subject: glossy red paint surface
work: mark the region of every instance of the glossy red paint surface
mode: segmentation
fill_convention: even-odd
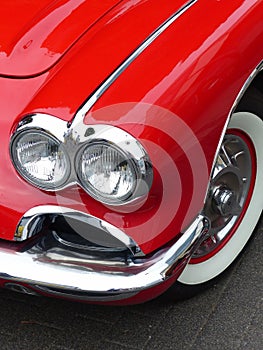
[[[12,2],[5,0],[1,11],[0,32],[0,74],[11,76],[30,76],[39,74],[51,67],[83,36],[82,44],[89,44],[85,52],[98,58],[103,53],[103,60],[108,60],[108,56],[113,50],[125,54],[123,46],[128,46],[131,51],[135,48],[132,40],[136,40],[136,45],[140,44],[148,34],[186,2],[182,0],[177,0],[172,5],[170,1],[164,1],[160,10],[156,1],[129,1],[111,0],[101,1],[69,0],[51,1],[52,0],[30,2],[23,0],[17,2],[17,8]],[[10,21],[15,17],[20,19],[10,28]],[[111,45],[106,53],[104,47],[106,43]],[[147,24],[145,20],[145,14],[147,14]],[[82,63],[78,62],[79,69]],[[118,65],[122,58],[119,57]],[[94,46],[94,35],[96,37]],[[92,44],[88,43],[91,39]],[[132,38],[130,35],[132,30]],[[126,34],[129,38],[128,42]]]
[[[0,74],[15,76],[28,76],[38,74],[46,70],[59,60],[80,37],[106,13],[113,7],[121,1],[119,0],[108,0],[99,2],[96,0],[87,1],[83,0],[73,0],[69,1],[65,0],[54,1],[50,0],[40,1],[28,1],[22,0],[16,1],[15,5],[12,1],[5,0],[1,2],[0,27]]]
[[[105,207],[75,187],[60,191],[56,195],[36,189],[20,178],[12,166],[9,155],[9,138],[14,128],[23,115],[34,112],[48,113],[65,120],[71,120],[81,105],[96,89],[145,39],[152,32],[181,6],[186,2],[178,1],[152,1],[108,1],[96,8],[86,27],[74,21],[78,13],[82,20],[91,2],[74,2],[68,1],[54,2],[36,2],[34,11],[28,14],[26,9],[21,29],[30,21],[29,29],[19,36],[24,38],[32,30],[35,36],[42,23],[37,21],[40,12],[43,19],[64,7],[77,5],[75,12],[55,20],[47,31],[45,40],[36,45],[32,57],[37,57],[36,65],[31,67],[30,61],[20,62],[20,53],[15,51],[19,40],[12,46],[15,30],[3,41],[5,46],[0,48],[3,53],[11,48],[6,65],[0,59],[0,72],[6,74],[29,75],[46,72],[30,79],[16,79],[0,78],[1,109],[0,128],[2,137],[2,151],[0,155],[0,176],[0,200],[1,238],[11,240],[20,217],[28,210],[36,205],[57,204],[85,211],[103,219],[122,229],[137,242],[145,253],[155,250],[177,236],[182,229],[186,227],[202,207],[209,174],[220,136],[230,110],[242,86],[263,57],[263,37],[261,19],[263,1],[225,0],[200,0],[178,19],[137,58],[108,89],[86,116],[86,124],[105,123],[120,126],[139,139],[148,151],[154,167],[154,181],[147,202],[136,211],[125,213]],[[57,45],[54,51],[60,56],[48,57],[42,55],[41,46],[51,50],[53,39]],[[64,35],[63,25],[74,23],[74,31]],[[103,13],[107,14],[87,30]],[[5,29],[8,25],[7,18],[2,24]],[[51,4],[49,8],[41,10],[47,3]],[[111,12],[106,11],[116,3]]]

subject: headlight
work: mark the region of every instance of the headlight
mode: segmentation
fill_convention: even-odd
[[[11,149],[12,160],[17,170],[27,181],[40,188],[47,190],[61,187],[66,181],[70,172],[70,167],[67,155],[63,150],[61,143],[57,139],[42,131],[36,131],[29,128],[23,131],[16,136],[12,142]]]
[[[82,185],[90,195],[106,203],[110,203],[123,202],[131,196],[135,189],[139,175],[134,162],[131,158],[120,149],[114,145],[108,144],[105,142],[97,142],[87,145],[82,152],[78,162],[79,166],[78,172]]]

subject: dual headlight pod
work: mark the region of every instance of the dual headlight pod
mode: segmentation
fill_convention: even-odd
[[[77,182],[88,193],[94,198],[105,204],[116,205],[121,205],[145,196],[149,192],[152,182],[152,167],[148,155],[140,143],[128,133],[116,127],[105,125],[89,126],[83,125],[75,130],[68,129],[66,123],[54,117],[45,115],[33,115],[20,125],[11,138],[10,151],[13,163],[19,174],[32,185],[47,191],[55,191]],[[48,125],[48,129],[44,125]]]

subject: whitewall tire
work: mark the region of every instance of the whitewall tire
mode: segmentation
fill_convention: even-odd
[[[201,244],[201,248],[193,256],[181,275],[178,280],[182,285],[199,285],[209,281],[220,275],[237,257],[244,247],[252,234],[262,212],[263,204],[263,194],[262,190],[263,178],[263,121],[256,114],[249,112],[237,112],[232,115],[225,138],[225,143],[233,142],[229,148],[234,149],[233,154],[233,160],[237,153],[250,153],[240,166],[236,173],[231,169],[234,173],[223,174],[217,181],[216,186],[213,182],[213,200],[207,200],[207,206],[213,206],[213,211],[217,213],[212,215],[214,222],[214,231],[212,237],[209,238],[211,242],[205,242]],[[234,179],[237,176],[245,178],[244,183],[249,181],[247,188],[240,190],[246,186],[234,184],[239,181]],[[230,209],[227,208],[227,197],[230,203],[235,202],[232,215]],[[230,186],[237,189],[238,194],[232,202],[230,198],[235,191]],[[225,154],[225,149],[228,145],[225,146],[223,140],[222,148]],[[232,183],[228,186],[228,180]],[[234,142],[239,143],[237,147]],[[228,141],[233,136],[232,140]],[[217,184],[221,182],[220,186]]]

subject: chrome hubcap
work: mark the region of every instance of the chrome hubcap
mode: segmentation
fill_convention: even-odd
[[[206,200],[204,210],[205,215],[211,219],[211,229],[198,249],[194,254],[192,258],[202,258],[212,254],[223,244],[227,237],[234,233],[237,221],[245,210],[246,206],[246,201],[252,181],[252,164],[251,153],[245,137],[233,134],[227,134],[224,139],[214,167]]]
[[[214,210],[218,212],[221,216],[226,217],[227,217],[231,215],[238,215],[241,213],[241,209],[242,209],[238,202],[238,199],[234,191],[233,191],[229,189],[225,186],[221,186],[217,188],[216,188],[212,196],[212,203],[214,206]]]

